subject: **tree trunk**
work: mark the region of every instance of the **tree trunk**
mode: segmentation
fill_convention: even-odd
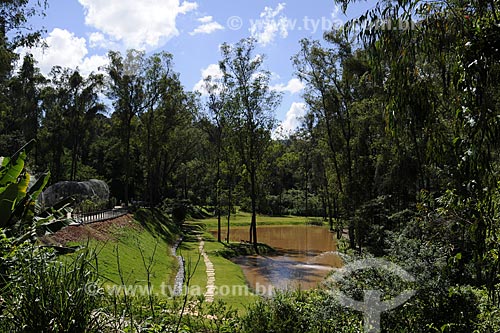
[[[305,213],[306,219],[309,215],[309,211],[308,194],[308,173],[306,170],[305,175],[305,184],[304,188],[305,202]]]
[[[125,143],[125,149],[126,151],[125,156],[124,167],[125,171],[124,190],[124,197],[125,207],[129,207],[129,171],[130,149],[130,123],[128,124],[127,125]]]
[[[251,234],[251,236],[256,253],[258,254],[258,246],[256,220],[256,186],[256,173],[255,168],[252,168],[251,175],[251,201],[252,217],[250,230]]]
[[[218,225],[217,239],[220,244],[221,241],[221,212],[220,187],[221,175],[220,177],[221,172],[220,167],[220,141],[218,146],[217,153],[217,169],[216,190],[216,206]]]
[[[329,194],[327,194],[328,198],[327,200],[328,210],[328,218],[330,229],[331,230],[333,230],[333,209],[331,201]]]
[[[348,228],[349,238],[350,248],[352,249],[356,249],[355,229],[355,227],[353,223],[351,221]]]
[[[228,196],[228,206],[227,225],[227,232],[226,241],[229,245],[230,239],[230,222],[232,206],[232,185],[230,185]]]

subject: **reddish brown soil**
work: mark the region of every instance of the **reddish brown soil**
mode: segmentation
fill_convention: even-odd
[[[116,229],[127,228],[132,228],[138,230],[142,230],[142,227],[138,223],[133,221],[133,215],[128,214],[117,218],[85,225],[75,226],[68,226],[53,234],[44,236],[39,240],[45,244],[64,246],[70,242],[84,242],[88,240],[93,239],[100,241],[111,241],[115,239]]]

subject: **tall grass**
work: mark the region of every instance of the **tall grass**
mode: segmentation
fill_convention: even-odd
[[[98,324],[94,319],[93,312],[98,308],[102,296],[99,292],[95,253],[89,250],[83,250],[76,255],[61,262],[52,251],[28,245],[18,250],[9,269],[9,280],[2,293],[4,301],[2,314],[0,318],[0,332],[87,332],[93,328],[98,332]]]

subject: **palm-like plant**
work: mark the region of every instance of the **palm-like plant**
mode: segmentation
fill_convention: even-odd
[[[66,218],[67,214],[71,210],[69,201],[62,202],[54,207],[42,211],[37,202],[38,197],[45,187],[48,182],[50,176],[50,172],[46,172],[30,186],[31,176],[27,170],[25,161],[28,153],[35,143],[34,139],[29,142],[11,157],[0,157],[0,229],[3,229],[8,237],[13,238],[14,242],[18,244],[29,239],[35,239],[37,234],[39,235],[48,231],[54,232],[68,224],[71,220]]]

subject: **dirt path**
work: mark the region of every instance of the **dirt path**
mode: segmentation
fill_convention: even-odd
[[[51,235],[46,235],[40,238],[40,241],[45,244],[65,246],[68,242],[85,242],[91,239],[93,239],[104,242],[116,240],[115,230],[124,228],[137,230],[138,231],[143,231],[144,229],[140,224],[134,223],[132,214],[128,214],[113,219],[82,225],[71,225],[64,228]]]
[[[207,284],[207,290],[205,294],[205,298],[206,302],[213,302],[214,300],[215,288],[215,272],[213,264],[205,251],[204,246],[204,242],[201,236],[198,237],[199,243],[199,251],[202,256],[203,256],[205,265],[206,266]]]

